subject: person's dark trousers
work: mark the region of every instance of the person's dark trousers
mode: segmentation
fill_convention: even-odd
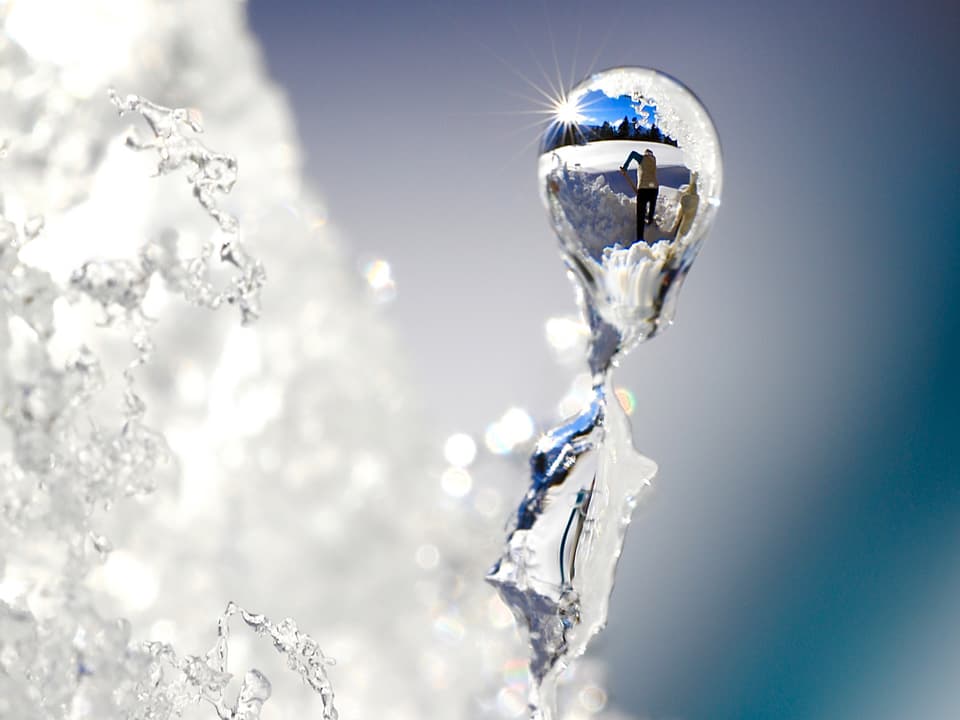
[[[641,200],[641,196],[639,192],[636,201],[636,240],[640,241],[644,240],[645,217],[646,209],[644,204]]]
[[[646,223],[652,223],[654,219],[654,215],[659,192],[659,188],[643,188],[638,191],[637,201],[638,199],[638,219],[646,219]]]

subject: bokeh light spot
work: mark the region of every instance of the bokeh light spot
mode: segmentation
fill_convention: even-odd
[[[517,718],[524,714],[527,708],[526,701],[522,692],[512,688],[503,688],[498,692],[497,699],[497,704],[498,710],[501,716],[507,718]]]
[[[524,409],[514,407],[509,409],[500,419],[487,427],[484,438],[485,445],[492,453],[501,455],[507,454],[514,450],[517,446],[530,440],[534,433],[535,428],[532,418]]]
[[[579,704],[588,712],[592,714],[601,712],[606,707],[607,701],[607,695],[603,688],[591,685],[589,685],[581,689],[578,696]]]
[[[633,414],[636,408],[636,398],[633,392],[626,388],[620,387],[615,390],[615,394],[618,401],[624,411],[628,416]]]
[[[374,299],[378,302],[388,302],[394,299],[396,295],[396,287],[390,264],[386,260],[376,259],[367,263],[363,269],[364,276],[373,294]]]
[[[471,475],[465,469],[457,467],[446,468],[441,477],[441,488],[449,495],[456,498],[461,498],[465,496],[470,492],[473,483]]]
[[[425,544],[418,547],[415,554],[415,558],[417,565],[423,569],[428,570],[436,568],[439,562],[439,550],[435,545],[429,544]]]
[[[477,451],[477,447],[475,442],[471,436],[463,433],[456,433],[448,438],[444,447],[444,456],[447,462],[456,467],[463,468],[467,467],[474,461]]]

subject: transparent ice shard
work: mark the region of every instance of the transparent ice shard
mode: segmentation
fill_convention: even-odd
[[[552,718],[557,678],[569,662],[583,653],[591,637],[604,627],[616,569],[633,508],[641,491],[649,484],[656,472],[656,464],[633,449],[629,420],[617,401],[608,375],[595,385],[593,398],[588,409],[541,437],[530,460],[532,483],[516,513],[503,555],[486,576],[528,631],[531,648],[529,706],[532,718]]]

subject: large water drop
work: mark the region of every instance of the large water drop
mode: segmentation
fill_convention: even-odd
[[[722,164],[718,137],[706,109],[685,86],[658,71],[642,68],[615,68],[594,75],[572,89],[560,103],[555,117],[542,139],[538,170],[542,195],[567,263],[586,293],[585,301],[618,333],[618,350],[653,336],[673,319],[677,293],[711,225],[721,197]]]

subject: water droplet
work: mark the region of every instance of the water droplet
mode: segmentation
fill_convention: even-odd
[[[611,355],[653,335],[672,320],[677,292],[712,222],[720,197],[723,172],[718,138],[706,110],[686,87],[660,72],[642,68],[615,68],[593,75],[570,91],[557,105],[556,115],[542,139],[539,169],[541,192],[568,266],[580,283],[585,304],[618,334]]]

